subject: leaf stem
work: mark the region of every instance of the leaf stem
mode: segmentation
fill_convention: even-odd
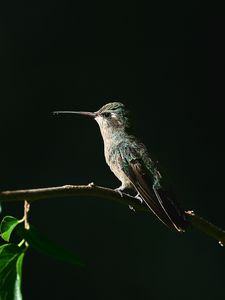
[[[24,228],[28,230],[30,227],[29,222],[29,218],[30,204],[26,199],[24,202]]]

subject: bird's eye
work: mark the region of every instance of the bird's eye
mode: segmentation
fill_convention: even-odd
[[[110,112],[106,112],[102,114],[103,116],[107,118],[111,116],[111,113]]]

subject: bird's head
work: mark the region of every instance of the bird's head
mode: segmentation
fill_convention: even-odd
[[[110,128],[111,129],[117,129],[115,130],[125,129],[129,128],[130,124],[129,119],[129,113],[124,104],[123,104],[119,102],[113,102],[105,105],[95,112],[73,111],[57,111],[53,114],[70,113],[88,116],[95,119],[99,126],[101,130],[105,131],[106,130]]]
[[[130,124],[129,121],[129,113],[125,106],[122,103],[118,102],[113,102],[105,105],[96,112],[95,113],[95,119],[99,125],[101,129],[109,127],[111,128],[120,129],[124,129],[128,128]]]

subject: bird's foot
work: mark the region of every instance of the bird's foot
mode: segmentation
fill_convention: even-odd
[[[127,206],[129,207],[129,209],[135,212],[135,210],[133,206],[131,205]]]
[[[125,189],[123,188],[125,187],[121,186],[113,190],[119,193],[121,197],[123,197],[123,193],[121,192]]]
[[[192,216],[196,215],[195,214],[193,210],[187,210],[189,211],[185,211],[185,213],[191,215]]]
[[[143,199],[141,197],[140,193],[136,193],[138,194],[134,197],[137,199],[142,203],[143,203]]]

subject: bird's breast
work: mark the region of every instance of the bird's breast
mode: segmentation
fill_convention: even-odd
[[[105,158],[107,163],[111,170],[114,174],[123,184],[125,186],[129,188],[131,186],[131,182],[130,181],[125,174],[123,170],[123,163],[122,158],[120,154],[119,150],[116,144],[114,145],[111,144],[109,145],[106,144],[104,147],[105,154]]]

